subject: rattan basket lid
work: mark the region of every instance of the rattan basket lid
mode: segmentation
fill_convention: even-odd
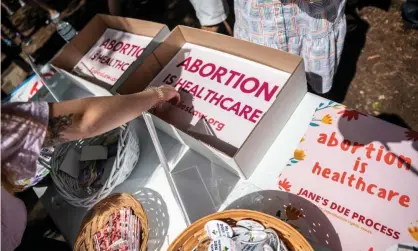
[[[245,210],[228,210],[221,212],[215,213],[198,220],[191,225],[176,238],[171,244],[168,249],[170,251],[179,251],[177,250],[186,251],[193,250],[199,243],[208,238],[204,227],[207,222],[211,220],[220,220],[225,222],[232,226],[235,226],[237,221],[244,219],[252,219],[264,225],[264,227],[274,229],[279,236],[285,243],[290,250],[301,251],[313,251],[313,249],[306,239],[296,230],[288,224],[275,217],[257,211]]]
[[[141,223],[141,242],[140,251],[145,251],[147,246],[148,236],[148,222],[146,214],[142,206],[132,195],[125,193],[116,193],[109,196],[99,202],[91,209],[87,213],[81,225],[81,230],[78,235],[74,247],[73,251],[95,251],[93,244],[93,235],[97,232],[103,229],[108,220],[110,215],[114,212],[119,211],[122,207],[131,208],[133,212],[139,219]]]

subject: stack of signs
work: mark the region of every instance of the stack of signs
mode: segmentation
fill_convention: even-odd
[[[278,94],[290,76],[288,73],[235,56],[193,44],[186,43],[182,48],[153,81],[149,85],[156,87],[165,84],[174,86],[180,91],[181,102],[177,104],[166,105],[166,111],[160,114],[155,114],[160,118],[192,136],[205,142],[219,150],[221,149],[218,144],[227,144],[239,149],[243,143],[260,120],[275,100]]]
[[[152,39],[151,37],[136,35],[108,28],[96,43],[82,59],[77,64],[74,68],[74,71],[81,76],[85,76],[98,79],[108,84],[113,85],[128,67],[133,62],[138,58]]]
[[[295,225],[308,238],[333,250],[400,250],[395,247],[410,247],[404,250],[413,250],[412,246],[418,246],[418,132],[403,128],[350,109],[332,101],[320,103],[305,135],[281,174],[278,183],[281,190],[298,195],[300,199],[298,206],[302,207],[305,218],[295,217],[291,224]]]
[[[134,215],[132,209],[128,208],[123,208],[113,213],[109,217],[109,221],[107,222],[102,230],[94,234],[93,239],[94,247],[96,251],[124,251],[139,250],[140,246],[141,228],[141,224],[138,217]]]

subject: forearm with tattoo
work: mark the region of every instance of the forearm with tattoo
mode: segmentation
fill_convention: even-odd
[[[49,115],[50,117],[44,145],[51,146],[71,141],[93,137],[102,134],[120,126],[140,116],[142,112],[146,111],[161,101],[158,93],[152,90],[148,90],[143,92],[127,95],[93,97],[77,99],[49,104]],[[168,97],[175,97],[180,98],[176,90],[170,86],[163,89]]]
[[[73,115],[75,114],[69,114],[67,115],[62,115],[50,118],[48,124],[48,129],[46,135],[46,137],[44,143],[45,146],[53,146],[55,145],[64,143],[70,141],[63,136],[63,131],[69,128],[73,123]]]

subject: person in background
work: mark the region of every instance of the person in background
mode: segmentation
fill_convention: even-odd
[[[214,32],[221,32],[232,36],[232,29],[226,20],[227,20],[229,9],[226,0],[190,0],[191,3],[196,11],[196,15],[199,20],[202,29]],[[118,0],[108,0],[108,6],[110,15],[121,16],[122,14],[122,10],[123,2]]]
[[[236,20],[234,28],[234,37],[302,56],[304,60],[304,64],[308,82],[314,91],[318,93],[327,93],[331,89],[333,82],[333,78],[337,68],[343,48],[344,40],[346,33],[346,22],[344,10],[346,0],[284,0],[274,1],[252,0],[235,0],[235,16]]]
[[[163,102],[173,100],[178,102],[180,98],[179,94],[172,86],[162,86],[160,87],[129,95],[105,97],[95,97],[73,100],[50,104],[43,102],[12,103],[2,104],[1,121],[1,223],[1,251],[13,251],[19,246],[25,229],[27,214],[25,207],[22,201],[13,196],[13,192],[20,190],[15,181],[35,176],[37,160],[42,146],[51,146],[75,140],[96,136],[118,127],[132,120],[151,108]],[[31,250],[51,250],[33,246]]]
[[[226,20],[228,16],[229,10],[228,3],[224,0],[190,0],[191,3],[196,11],[196,15],[199,20],[202,29],[214,32],[221,32],[232,36],[233,34],[232,29]]]
[[[28,45],[32,42],[31,38],[24,35],[17,29],[13,23],[9,20],[7,12],[7,5],[5,5],[2,1],[1,6],[2,6],[1,11],[2,18],[1,19],[1,29],[3,36],[2,34],[3,37],[6,30],[7,32],[10,36],[8,39],[12,40],[16,37],[18,37],[23,45]]]

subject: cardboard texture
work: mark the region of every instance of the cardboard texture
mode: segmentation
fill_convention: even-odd
[[[302,58],[277,50],[218,34],[182,26],[177,26],[158,47],[153,54],[158,63],[159,69],[153,73],[153,78],[157,76],[179,52],[186,43],[193,45],[185,45],[193,47],[197,45],[218,51],[213,53],[202,54],[201,60],[221,65],[229,70],[241,68],[242,71],[251,71],[255,78],[264,81],[264,73],[268,74],[269,70],[254,72],[242,63],[246,60],[236,61],[231,59],[227,65],[222,64],[223,57],[235,58],[234,56],[253,61],[249,64],[254,67],[254,62],[260,64],[259,69],[266,69],[271,67],[271,74],[268,78],[271,83],[280,87],[268,103],[262,104],[263,112],[254,125],[240,127],[240,121],[231,122],[235,128],[235,132],[242,136],[230,135],[222,135],[230,142],[226,142],[216,137],[211,137],[209,145],[207,138],[199,138],[197,134],[192,135],[186,130],[174,126],[153,115],[154,124],[160,129],[201,154],[215,163],[222,166],[244,178],[248,178],[254,170],[297,106],[307,91],[307,87]],[[126,83],[120,87],[130,92],[143,91],[143,86]],[[202,79],[196,79],[196,84],[215,86],[213,82],[202,82]],[[212,132],[217,130],[204,122],[199,129],[205,128]],[[228,88],[218,83],[216,88]],[[237,93],[230,93],[232,98],[237,98]],[[240,96],[239,98],[246,102],[246,97]],[[226,115],[223,119],[231,121]],[[258,102],[250,99],[250,103]]]
[[[306,217],[291,217],[290,224],[297,226],[299,231],[308,238],[331,250],[393,250],[399,245],[412,248],[411,243],[418,244],[418,190],[416,186],[418,179],[418,132],[403,128],[347,108],[340,104],[331,101],[320,104],[317,108],[309,127],[294,154],[278,178],[279,189],[299,196],[300,200],[292,202],[297,210],[302,209]]]
[[[135,19],[97,14],[79,33],[79,34],[70,41],[50,62],[53,66],[64,70],[68,72],[72,72],[74,68],[97,42],[107,29],[111,29],[133,34],[143,37],[147,37],[152,40],[147,48],[142,53],[142,57],[147,58],[146,62],[141,60],[142,67],[138,68],[139,64],[135,62],[131,64],[119,78],[122,82],[126,82],[128,86],[136,85],[145,88],[153,78],[152,73],[160,69],[155,58],[150,52],[157,46],[160,41],[153,41],[154,37],[161,36],[162,32],[165,36],[168,32],[168,28],[165,25],[152,22]],[[109,90],[112,87],[102,79],[88,76],[83,74],[82,77],[91,82],[99,85]],[[130,91],[120,88],[122,94]],[[148,51],[148,47],[152,47]],[[115,85],[120,86],[116,82]]]

